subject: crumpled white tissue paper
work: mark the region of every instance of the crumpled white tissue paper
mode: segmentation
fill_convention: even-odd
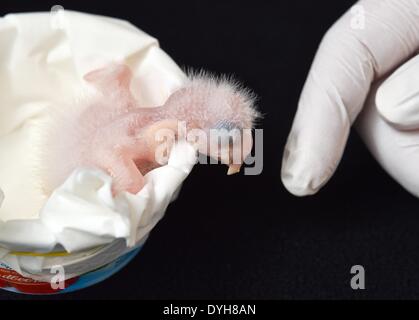
[[[186,142],[177,144],[171,153],[168,165],[156,169],[147,174],[145,187],[136,195],[124,193],[112,198],[111,187],[112,178],[101,170],[78,168],[64,183],[51,194],[45,194],[40,186],[37,165],[42,151],[36,143],[39,133],[43,129],[45,116],[54,105],[73,100],[75,96],[88,89],[82,77],[88,72],[114,61],[123,62],[131,67],[134,75],[131,90],[142,106],[151,107],[162,105],[171,93],[183,85],[186,77],[179,67],[159,47],[157,40],[149,36],[126,21],[65,10],[59,16],[55,13],[36,13],[10,14],[0,19],[0,260],[22,274],[37,279],[48,279],[47,267],[58,263],[72,268],[71,277],[86,272],[117,257],[133,247],[144,242],[150,231],[163,216],[167,206],[176,194],[182,183],[192,169],[196,159],[196,151]],[[37,252],[49,252],[55,250],[64,250],[73,254],[65,257],[24,256],[14,255],[12,251]]]

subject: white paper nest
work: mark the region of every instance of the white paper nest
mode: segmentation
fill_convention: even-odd
[[[118,255],[126,252],[126,248],[143,242],[150,231],[161,218],[195,163],[195,150],[186,143],[178,144],[172,152],[168,165],[153,170],[146,177],[147,185],[136,195],[124,193],[114,198],[111,193],[111,177],[102,171],[79,168],[51,195],[45,195],[40,187],[36,166],[42,151],[35,141],[43,128],[45,116],[50,108],[72,100],[86,88],[83,75],[112,61],[124,62],[131,67],[134,77],[131,89],[141,105],[149,107],[162,105],[169,96],[184,83],[186,76],[175,63],[160,49],[156,40],[127,22],[111,18],[69,11],[52,13],[11,14],[0,19],[0,188],[4,194],[0,199],[0,259],[23,274],[39,274],[52,262],[64,262],[71,265],[86,258],[76,254],[69,258],[21,257],[9,253],[13,251],[47,252],[61,248],[69,252],[80,252],[101,246],[111,248]],[[77,269],[74,274],[86,272]]]

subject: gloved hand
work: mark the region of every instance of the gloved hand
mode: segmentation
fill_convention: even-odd
[[[356,124],[360,134],[373,154],[389,174],[414,195],[419,196],[419,57],[412,60],[387,79],[388,75],[416,53],[419,48],[419,0],[362,0],[357,3],[357,13],[352,10],[348,11],[326,34],[321,44],[310,71],[300,99],[297,113],[285,149],[282,167],[282,180],[287,189],[295,195],[302,196],[314,194],[325,185],[333,174],[342,156],[351,126],[359,116]],[[354,19],[358,19],[358,25]]]

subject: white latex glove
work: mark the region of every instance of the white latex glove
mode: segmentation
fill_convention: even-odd
[[[365,25],[364,29],[353,28],[354,12],[349,10],[326,34],[317,53],[301,96],[295,120],[285,148],[282,169],[282,180],[287,189],[295,195],[302,196],[314,194],[328,181],[333,174],[342,156],[351,126],[362,110],[358,125],[360,134],[375,157],[396,180],[409,191],[419,197],[419,129],[419,108],[419,58],[411,61],[404,66],[383,84],[376,95],[376,87],[396,68],[400,66],[410,57],[416,53],[419,47],[419,0],[362,0],[355,4],[365,12]]]

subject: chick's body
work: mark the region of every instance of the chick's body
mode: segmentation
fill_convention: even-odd
[[[257,116],[251,96],[245,91],[241,91],[237,86],[228,82],[202,76],[193,77],[185,86],[172,94],[163,106],[152,108],[141,108],[132,96],[129,88],[131,80],[131,71],[126,65],[112,64],[104,68],[93,71],[85,76],[85,80],[94,85],[98,91],[96,96],[81,102],[82,107],[69,110],[61,110],[51,115],[51,129],[47,134],[48,151],[45,161],[48,179],[45,184],[45,189],[50,192],[64,182],[74,169],[82,167],[100,168],[112,176],[114,193],[125,191],[136,193],[144,186],[144,174],[160,165],[155,156],[157,147],[156,134],[160,129],[171,130],[177,134],[179,121],[183,121],[188,129],[195,128],[206,130],[225,126],[252,129],[254,120]]]

